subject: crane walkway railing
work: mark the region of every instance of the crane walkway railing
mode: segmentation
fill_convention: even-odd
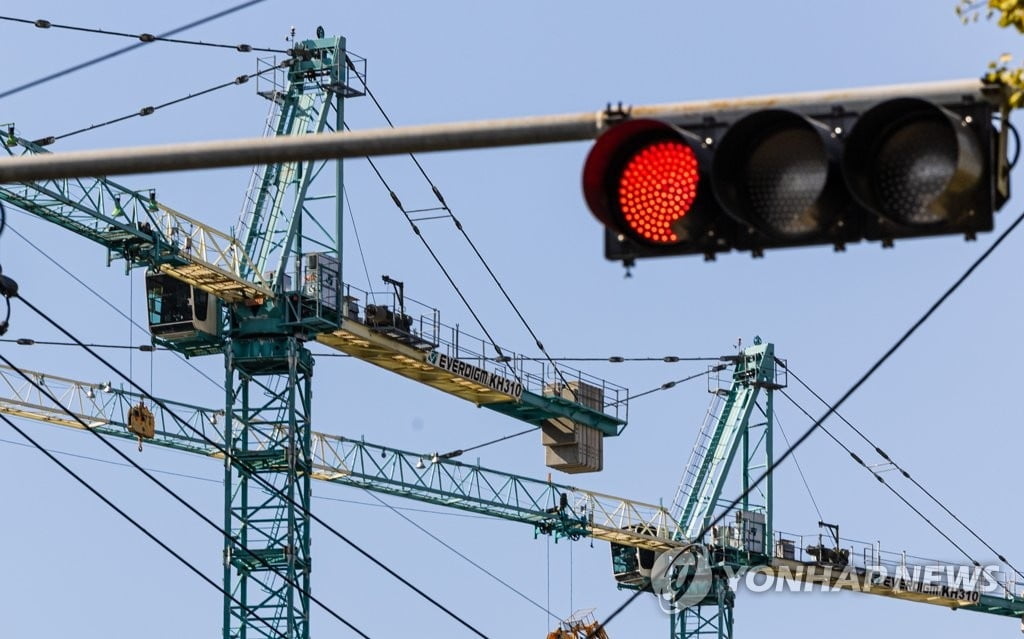
[[[312,477],[323,480],[534,525],[538,533],[572,538],[589,537],[652,550],[665,550],[682,545],[679,527],[664,507],[456,461],[459,451],[445,454],[411,452],[321,432],[312,432]],[[95,430],[103,435],[133,440],[138,437],[127,429],[129,409],[143,402],[155,415],[155,435],[147,443],[222,459],[224,411],[165,400],[153,404],[135,392],[113,387],[109,382],[89,382],[23,369],[29,381],[10,368],[0,366],[0,412],[63,427]],[[267,425],[267,429],[249,429],[259,451],[261,432],[268,442],[279,437],[279,424]],[[84,426],[61,409],[61,403],[86,422]],[[52,394],[57,401],[50,399],[35,383]]]

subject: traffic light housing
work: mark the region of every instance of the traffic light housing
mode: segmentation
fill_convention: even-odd
[[[923,236],[962,234],[969,239],[993,228],[993,214],[1008,198],[1005,126],[995,127],[993,117],[1005,116],[999,90],[974,82],[972,88],[944,85],[917,90],[876,89],[729,101],[684,105],[660,118],[621,117],[598,137],[588,156],[583,171],[583,192],[589,208],[606,229],[605,257],[629,263],[638,258],[699,253],[712,260],[716,254],[738,249],[760,257],[766,249],[812,245],[830,245],[841,251],[847,244],[869,239],[890,247],[896,239]]]

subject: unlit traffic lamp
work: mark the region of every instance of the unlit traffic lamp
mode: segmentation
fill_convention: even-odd
[[[973,90],[949,91],[950,84],[902,95],[877,89],[826,94],[804,94],[776,100],[771,108],[750,108],[767,100],[733,101],[729,109],[684,109],[688,114],[659,120],[626,118],[600,135],[584,163],[583,188],[588,207],[606,227],[606,258],[620,260],[667,255],[701,254],[708,258],[730,250],[749,251],[758,257],[768,248],[826,244],[842,249],[847,243],[874,239],[889,247],[895,239],[919,236],[961,234],[970,238],[993,227],[992,213],[1007,199],[1004,127],[996,128],[992,117],[1002,114],[998,91],[984,90],[975,82]]]

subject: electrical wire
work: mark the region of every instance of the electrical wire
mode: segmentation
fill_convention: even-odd
[[[1004,555],[999,552],[959,517],[930,491],[917,481],[914,477],[868,437],[865,433],[850,422],[842,415],[837,412],[836,416],[859,436],[866,443],[873,448],[878,455],[920,490],[945,512],[991,552],[995,554],[1000,561],[1004,563],[1020,577],[1024,580],[1024,574],[1008,561]],[[785,363],[781,364],[793,378],[819,401],[828,406],[827,402],[789,368]]]
[[[387,508],[403,511],[448,517],[471,519],[490,522],[501,521],[486,515],[476,515],[468,513],[436,510],[422,508],[402,507],[386,504]],[[54,449],[51,447],[46,449],[55,455],[95,462],[122,468],[133,468],[130,464],[118,462],[113,460]],[[223,480],[197,475],[144,467],[149,472],[173,477],[223,485]],[[380,504],[348,499],[313,494],[312,498],[319,501],[327,501],[376,508],[385,507]],[[0,443],[27,448],[34,448],[29,444],[0,437]],[[23,415],[21,419],[33,419]]]
[[[543,611],[552,618],[559,620],[558,616],[550,612],[549,608],[537,602],[519,590],[461,552],[404,514],[396,507],[386,501],[368,489],[363,488],[364,491],[381,505],[387,508],[429,537],[468,563],[499,583],[524,600]]]
[[[454,214],[436,185],[422,166],[415,154],[410,153],[409,157],[430,187],[433,193],[441,205],[440,210],[444,211],[467,242],[478,259],[513,310],[534,341],[536,346],[545,357],[562,383],[564,387],[572,393],[574,400],[578,400],[576,389],[570,385],[555,361],[549,354],[539,338],[477,247],[465,230],[462,223]],[[364,83],[364,90],[391,128],[396,127],[370,88]],[[385,184],[390,192],[392,198],[415,229],[415,225],[406,211],[402,207],[393,190]],[[346,56],[346,62],[350,69],[355,72],[355,66],[351,59]],[[418,236],[420,231],[415,230]]]
[[[83,478],[47,450],[5,415],[0,414],[0,419],[9,425],[12,429],[84,487],[138,530],[194,573],[257,619],[282,638],[287,639],[285,633],[277,629],[267,620],[258,615],[251,609],[202,572],[194,565],[119,507]]]
[[[372,554],[361,547],[299,502],[263,477],[258,470],[241,460],[233,460],[236,464],[250,472],[250,478],[278,497],[294,506],[313,521],[318,523],[351,548],[456,621],[483,639],[490,639],[484,633],[403,577]],[[83,344],[70,332],[25,298],[19,295],[18,299],[48,323],[70,339],[79,343],[82,348],[133,387],[137,391],[168,414],[184,428],[188,429],[224,455],[231,457],[231,452],[219,443],[211,439],[163,403],[97,353]],[[4,359],[0,354],[0,362]]]
[[[280,53],[285,54],[290,51],[264,47],[256,47],[243,43],[234,45],[193,40],[178,39],[159,36],[144,32],[137,34],[71,25],[59,24],[43,19],[32,20],[7,16],[0,16],[0,20],[32,25],[41,29],[51,29],[68,30],[95,34],[130,38],[139,40],[143,44],[154,42],[161,42],[230,49],[243,53],[254,52]]]
[[[712,527],[716,526],[756,488],[796,451],[804,442],[822,426],[823,422],[833,414],[901,347],[970,276],[1019,225],[1024,219],[1023,211],[965,271],[876,361],[838,400],[828,406],[827,411],[806,430],[743,491],[723,508],[717,516],[700,530],[694,539],[702,539]],[[593,639],[644,591],[638,590],[611,613],[588,634],[586,639]]]
[[[67,132],[59,135],[46,137],[34,142],[41,146],[46,146],[62,139],[101,128],[137,117],[145,117],[167,107],[183,103],[196,98],[201,97],[225,88],[245,84],[251,79],[276,70],[281,66],[291,63],[291,60],[286,60],[277,66],[272,66],[253,74],[241,74],[234,79],[194,93],[153,106],[144,106],[137,111],[129,114]]]
[[[141,473],[148,479],[185,508],[222,535],[225,540],[232,541],[232,535],[216,523],[117,447],[100,433],[89,427],[87,423],[72,411],[47,389],[23,371],[1,353],[0,361],[16,372],[64,412],[80,424],[83,429],[91,433],[111,451]],[[248,553],[247,558],[255,561],[264,568],[274,573],[286,583],[299,590],[328,614],[365,639],[371,638],[339,614],[305,589],[297,582],[258,554]],[[27,300],[19,297],[28,307],[33,308]]]
[[[142,41],[71,66],[0,93],[0,99],[12,96],[27,89],[32,88],[121,55],[143,46],[148,43]],[[266,0],[247,0],[247,1],[178,27],[154,37],[163,39],[234,13],[265,1]]]
[[[388,190],[392,200],[402,213],[411,227],[414,233],[419,239],[469,312],[478,326],[483,332],[499,357],[504,361],[508,360],[488,330],[479,316],[434,250],[430,245],[415,222],[406,210],[395,192],[388,183],[371,157],[366,158],[373,171],[386,189]],[[515,371],[512,371],[518,381],[521,381]],[[350,130],[346,124],[345,129]]]
[[[830,439],[838,445],[859,465],[870,473],[891,492],[927,524],[952,545],[974,565],[980,567],[980,563],[969,554],[962,546],[958,544],[946,533],[942,530],[889,483],[878,473],[872,469],[855,453],[822,424],[820,428]],[[784,390],[780,389],[781,393],[799,410],[810,419],[814,418],[803,407]]]
[[[661,385],[639,393],[631,395],[610,404],[612,406],[652,394],[656,392],[671,389],[684,382],[699,378],[724,369],[727,366],[723,364],[712,367],[705,371],[688,376],[677,380],[666,382]]]

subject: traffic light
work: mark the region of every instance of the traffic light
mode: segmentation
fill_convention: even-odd
[[[869,239],[890,247],[896,238],[958,234],[971,238],[993,228],[993,212],[1002,206],[1008,196],[1005,126],[996,127],[992,118],[1005,115],[998,89],[973,82],[884,89],[871,89],[678,105],[657,119],[633,118],[624,113],[597,139],[585,162],[582,187],[589,208],[606,228],[606,258],[630,263],[637,258],[698,253],[711,260],[718,253],[739,249],[760,257],[767,248],[829,244],[841,251],[846,244]]]

